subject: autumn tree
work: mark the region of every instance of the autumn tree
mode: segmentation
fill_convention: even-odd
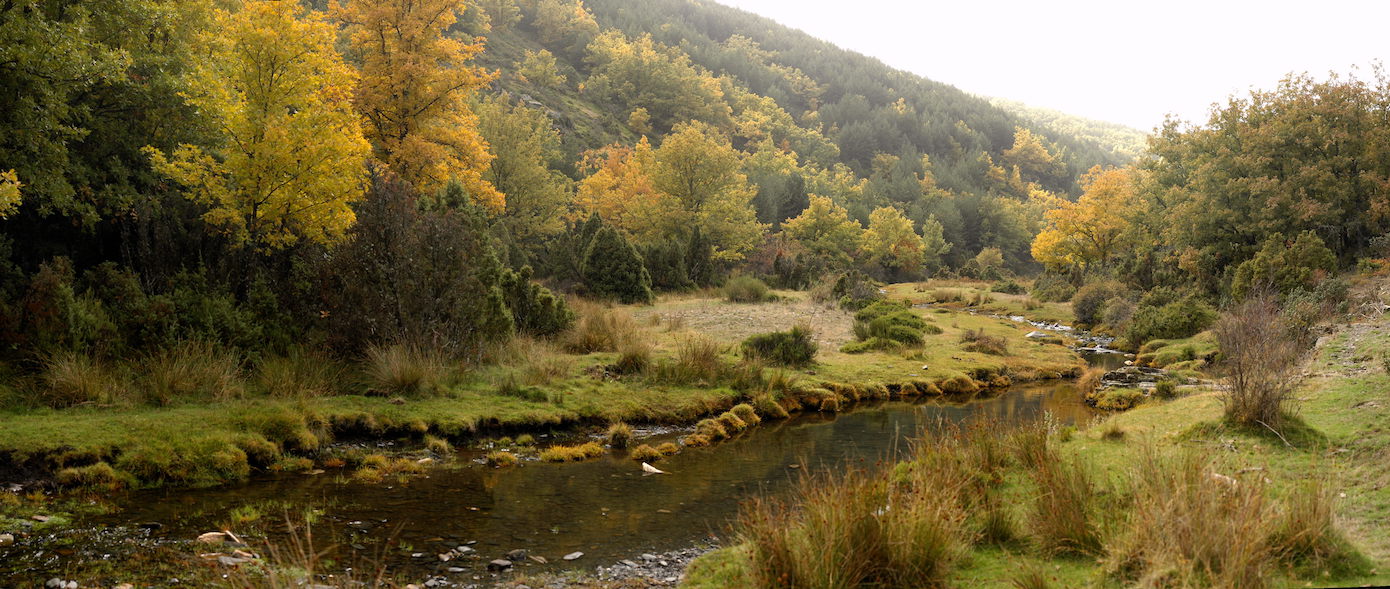
[[[21,189],[23,185],[19,182],[18,177],[14,170],[8,170],[10,171],[0,172],[0,219],[4,219],[14,212],[18,207],[21,201]]]
[[[331,24],[306,15],[296,3],[251,0],[235,13],[219,9],[215,15],[215,27],[197,38],[205,57],[189,74],[187,101],[215,121],[222,133],[218,141],[207,148],[185,144],[168,153],[149,147],[154,168],[185,187],[188,198],[208,207],[203,220],[230,235],[234,243],[248,244],[259,250],[279,249],[303,239],[324,244],[339,239],[355,219],[349,204],[359,199],[364,191],[365,162],[370,150],[351,105],[349,92],[357,78],[334,49],[335,31]]]
[[[654,154],[650,175],[654,188],[676,199],[690,225],[699,226],[714,245],[716,259],[738,260],[756,244],[764,228],[758,223],[751,202],[754,192],[740,168],[739,155],[722,136],[706,125],[697,122],[678,127],[675,132],[665,138]]]
[[[640,245],[647,246],[663,242],[673,235],[679,235],[687,226],[687,218],[679,202],[673,197],[656,188],[648,172],[654,165],[654,150],[644,137],[633,147],[614,145],[591,151],[584,156],[583,167],[591,171],[589,175],[579,182],[575,202],[577,212],[582,216],[597,214],[610,224],[621,229]]]
[[[521,62],[517,65],[517,74],[527,81],[541,87],[554,87],[563,85],[566,81],[565,76],[559,74],[556,60],[553,54],[544,49],[537,51],[526,51]]]
[[[492,76],[469,62],[484,48],[481,42],[467,44],[446,34],[465,7],[460,0],[347,0],[346,4],[334,3],[334,14],[346,25],[354,55],[361,62],[361,80],[356,89],[355,103],[366,122],[365,129],[377,159],[387,164],[396,174],[424,194],[437,194],[450,180],[457,180],[474,201],[494,212],[504,209],[504,196],[483,177],[491,161],[487,143],[478,131],[478,120],[466,101],[471,93],[488,82]]]
[[[1050,209],[1045,213],[1047,227],[1034,238],[1031,251],[1034,259],[1055,271],[1092,268],[1105,264],[1120,249],[1128,227],[1126,212],[1133,209],[1136,201],[1135,186],[1135,170],[1128,168],[1102,170],[1098,165],[1082,177],[1083,195],[1074,203],[1047,194],[1038,196]]]
[[[915,273],[921,269],[925,261],[926,247],[921,236],[916,233],[911,222],[898,209],[891,207],[881,207],[871,212],[869,225],[863,236],[863,249],[870,262],[894,272]]]
[[[549,167],[548,162],[558,157],[559,136],[551,127],[550,119],[541,111],[510,103],[504,98],[499,97],[480,101],[476,110],[480,120],[479,130],[489,145],[494,156],[484,174],[484,179],[505,195],[505,207],[499,219],[513,238],[523,242],[554,234],[563,229],[563,215],[570,198],[570,183],[563,175]]]
[[[846,209],[837,205],[828,197],[811,195],[810,204],[798,217],[788,220],[783,226],[783,230],[809,250],[820,257],[843,264],[849,263],[860,247],[864,232],[863,227],[857,222],[849,219]]]
[[[540,41],[544,46],[576,61],[583,56],[589,44],[599,33],[599,27],[594,17],[585,7],[581,0],[540,0],[535,3],[535,12],[532,23],[536,30]]]
[[[678,49],[656,43],[649,34],[630,40],[619,31],[611,30],[598,36],[589,46],[586,60],[593,65],[592,73],[585,86],[585,91],[600,100],[622,108],[644,107],[648,112],[652,126],[659,133],[669,132],[676,124],[693,119],[715,124],[726,124],[729,119],[729,109],[718,81],[693,65],[688,55]]]
[[[1038,183],[1048,186],[1056,187],[1066,173],[1066,166],[1063,160],[1046,145],[1043,138],[1026,128],[1016,126],[1013,145],[1001,153],[1001,162],[1012,171],[1017,170],[1023,181]]]

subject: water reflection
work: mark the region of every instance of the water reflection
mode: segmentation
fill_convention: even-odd
[[[455,543],[473,540],[483,562],[520,547],[551,560],[577,550],[587,555],[575,565],[592,566],[639,554],[683,547],[724,531],[740,500],[755,493],[783,491],[803,468],[839,467],[848,463],[873,465],[907,450],[907,441],[923,431],[978,416],[1009,423],[1039,418],[1045,411],[1061,423],[1085,422],[1092,415],[1070,383],[1016,387],[994,398],[966,401],[891,402],[861,407],[840,416],[808,415],[754,429],[738,439],[707,448],[690,448],[660,464],[670,475],[644,476],[636,463],[617,454],[578,464],[527,463],[519,468],[497,470],[475,465],[438,469],[405,485],[377,485],[336,481],[333,475],[278,477],[212,490],[155,491],[135,494],[125,509],[105,523],[162,522],[161,535],[185,539],[228,519],[227,512],[240,505],[269,500],[325,506],[326,519],[346,548],[376,555],[381,541],[394,536],[402,544],[388,552],[390,564],[423,574],[445,566],[472,566],[465,562],[440,563],[434,555]],[[424,553],[424,558],[411,558],[410,552]]]

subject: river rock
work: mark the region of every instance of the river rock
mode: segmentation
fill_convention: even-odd
[[[520,561],[525,559],[528,553],[525,549],[515,549],[506,553],[506,559],[513,561]]]
[[[486,568],[491,571],[502,571],[510,569],[513,565],[512,561],[504,559],[496,559],[489,562]]]
[[[225,540],[226,536],[223,532],[208,532],[198,536],[196,540],[202,543],[212,543],[210,544],[220,543]]]
[[[45,583],[44,587],[47,589],[61,589],[65,586],[65,582],[61,579],[56,577],[50,579]]]
[[[226,556],[219,556],[217,560],[222,566],[235,567],[246,562],[250,561],[249,559]]]
[[[0,546],[6,546],[14,544],[15,540],[15,535],[7,533],[5,534],[0,534]]]
[[[563,560],[570,561],[576,560],[584,556],[584,552],[576,551],[563,556]]]

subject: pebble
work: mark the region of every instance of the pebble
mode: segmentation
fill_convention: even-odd
[[[0,534],[0,546],[7,546],[15,543],[15,535],[7,533],[5,534]]]
[[[447,567],[447,571],[451,573],[461,573],[466,571],[466,569],[459,567]]]
[[[487,566],[488,570],[493,571],[500,571],[509,569],[514,565],[511,561],[504,559],[496,559],[489,562]]]
[[[50,516],[40,515],[35,515],[30,518],[37,522],[43,523],[50,520]]]
[[[626,560],[619,561],[623,564],[630,567],[636,568],[638,565],[635,561],[624,559]]]
[[[583,552],[576,551],[565,555],[563,559],[567,561],[571,561],[576,560],[584,556]]]
[[[650,561],[654,561],[659,559],[659,557],[653,554],[645,553],[640,556],[645,560]]]
[[[249,562],[249,559],[226,556],[219,556],[217,560],[222,566],[235,567],[245,562]]]
[[[517,561],[524,560],[527,555],[527,551],[523,549],[515,549],[506,553],[506,559],[513,561]]]

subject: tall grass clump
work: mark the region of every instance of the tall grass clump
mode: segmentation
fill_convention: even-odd
[[[295,398],[331,396],[343,391],[343,370],[340,364],[323,353],[296,347],[283,356],[272,356],[262,359],[256,366],[255,383],[259,389],[270,396]]]
[[[722,358],[720,345],[706,336],[692,336],[679,341],[674,359],[661,362],[655,366],[654,372],[657,380],[674,384],[701,384],[708,385],[737,378],[736,368]]]
[[[1097,520],[1099,513],[1098,489],[1086,464],[1080,460],[1066,458],[1054,451],[1051,451],[1036,463],[1030,473],[1038,491],[1033,507],[1029,515],[1029,527],[1039,548],[1051,555],[1068,554],[1088,556],[1099,554],[1101,546],[1101,533]]]
[[[387,346],[371,346],[367,351],[364,369],[364,379],[369,391],[381,394],[410,396],[434,393],[447,384],[451,371],[447,361],[440,352],[412,345],[395,344]]]
[[[608,445],[614,448],[627,448],[634,439],[634,435],[631,427],[625,423],[621,422],[617,422],[610,425],[605,436]]]
[[[569,376],[575,364],[573,357],[560,352],[552,341],[523,335],[513,338],[498,348],[495,358],[498,362],[516,369],[517,378],[525,385],[537,386],[544,385]]]
[[[726,301],[734,303],[755,303],[768,301],[774,298],[771,294],[768,285],[761,280],[755,277],[743,275],[729,278],[721,289],[721,293]]]
[[[982,329],[967,329],[961,334],[960,341],[966,351],[1003,356],[1008,354],[1007,341],[1004,337],[989,335]]]
[[[741,345],[742,354],[746,357],[756,359],[773,365],[799,367],[811,364],[818,350],[810,328],[802,325],[798,325],[785,332],[772,332],[750,336]]]
[[[572,353],[583,354],[595,352],[617,352],[625,343],[640,337],[639,327],[627,312],[587,301],[576,301],[571,305],[578,311],[578,318],[573,327],[563,333],[560,339],[563,347]]]
[[[597,442],[588,442],[574,446],[555,445],[544,449],[539,453],[539,458],[544,461],[554,462],[581,461],[590,458],[601,456],[606,452]]]
[[[1133,496],[1129,516],[1122,531],[1107,543],[1103,568],[1108,575],[1121,581],[1149,586],[1262,588],[1270,585],[1270,566],[1274,561],[1267,526],[1273,513],[1262,484],[1252,479],[1234,484],[1211,475],[1209,461],[1193,453],[1174,458],[1160,457],[1150,448],[1130,478]]]
[[[117,375],[99,359],[84,353],[65,351],[50,356],[44,363],[36,392],[37,399],[42,405],[53,408],[64,408],[87,404],[110,404],[121,396],[121,382]]]
[[[1214,331],[1223,358],[1220,367],[1228,386],[1223,397],[1225,416],[1228,421],[1243,425],[1276,428],[1287,410],[1297,383],[1297,370],[1302,351],[1294,339],[1289,336],[1277,305],[1270,295],[1255,294],[1217,319]]]
[[[241,359],[231,351],[220,348],[209,342],[192,340],[186,341],[144,357],[138,367],[142,392],[147,402],[159,405],[167,405],[183,400],[212,400],[221,401],[242,397],[244,390],[241,374]]]
[[[1335,524],[1333,510],[1334,492],[1323,480],[1313,479],[1297,485],[1284,500],[1281,510],[1274,520],[1270,543],[1278,559],[1309,576],[1324,574],[1337,577],[1366,573],[1370,566],[1368,560],[1351,545]]]
[[[854,469],[837,476],[811,476],[801,481],[793,500],[758,499],[747,502],[741,508],[737,531],[739,539],[750,547],[751,575],[760,587],[795,587],[844,588],[870,586],[886,588],[940,586],[966,549],[962,532],[963,513],[938,493],[907,493],[882,477]]]

